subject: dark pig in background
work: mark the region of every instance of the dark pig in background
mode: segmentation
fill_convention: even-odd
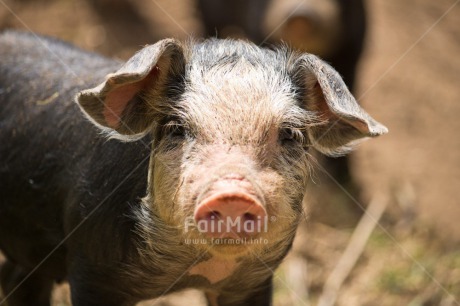
[[[0,246],[7,259],[0,272],[2,290],[9,305],[49,305],[53,281],[69,280],[73,305],[128,305],[187,288],[204,290],[210,305],[269,305],[271,300],[271,281],[273,273],[290,248],[302,213],[302,202],[311,164],[308,151],[311,146],[328,155],[345,153],[358,140],[383,134],[387,129],[374,120],[357,104],[340,77],[330,66],[311,54],[292,52],[284,48],[274,50],[262,49],[248,42],[216,39],[186,43],[165,39],[142,49],[124,64],[89,53],[50,38],[15,32],[5,32],[0,37]]]

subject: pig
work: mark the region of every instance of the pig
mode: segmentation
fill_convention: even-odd
[[[387,129],[368,115],[356,102],[336,71],[314,55],[294,52],[284,47],[265,49],[245,41],[216,39],[182,42],[168,38],[145,47],[124,63],[84,51],[55,39],[28,33],[6,31],[0,37],[0,247],[7,258],[0,271],[1,287],[8,305],[49,305],[53,282],[69,281],[72,305],[128,305],[188,288],[196,288],[205,292],[209,305],[270,305],[273,273],[291,247],[302,212],[302,202],[312,165],[309,149],[313,147],[329,156],[346,153],[360,140],[386,133]]]

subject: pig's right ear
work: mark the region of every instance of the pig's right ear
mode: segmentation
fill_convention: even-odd
[[[387,133],[387,128],[375,120],[361,108],[349,91],[339,74],[329,65],[312,54],[304,54],[295,61],[291,73],[296,83],[299,84],[301,94],[300,95],[303,99],[304,107],[318,118],[318,122],[308,127],[308,132],[310,140],[316,149],[325,154],[333,156],[345,153],[350,149],[357,140],[368,137],[375,137]]]
[[[152,123],[155,104],[166,98],[167,82],[176,75],[183,73],[184,65],[184,53],[181,45],[175,39],[166,39],[144,48],[132,57],[117,71],[107,76],[106,81],[94,88],[82,91],[77,96],[76,100],[81,108],[94,123],[102,128],[108,128],[114,130],[120,134],[132,137],[141,136],[147,132]]]

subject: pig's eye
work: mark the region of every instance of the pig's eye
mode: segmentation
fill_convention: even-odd
[[[303,145],[305,140],[305,138],[301,130],[292,128],[282,128],[279,133],[279,141],[284,145],[299,143]]]
[[[282,128],[280,131],[279,135],[279,139],[282,143],[286,143],[290,142],[295,141],[295,133],[293,129],[289,128]]]
[[[162,131],[164,136],[175,138],[182,138],[186,136],[186,132],[185,128],[180,122],[176,121],[170,121],[163,126],[163,131]]]

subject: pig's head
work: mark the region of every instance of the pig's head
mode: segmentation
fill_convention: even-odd
[[[302,213],[302,201],[309,176],[310,163],[308,150],[312,147],[328,155],[342,154],[357,140],[386,133],[386,128],[372,119],[356,102],[335,70],[313,55],[292,53],[285,49],[273,51],[259,48],[247,42],[224,40],[212,40],[196,44],[183,45],[173,40],[164,40],[143,49],[98,87],[81,92],[77,98],[79,105],[93,122],[117,137],[126,140],[137,139],[150,132],[154,137],[149,172],[149,185],[146,200],[153,213],[166,223],[177,228],[182,237],[207,239],[208,243],[197,247],[208,248],[214,254],[234,256],[249,252],[256,252],[277,245],[286,245],[292,241],[299,218]],[[235,238],[256,239],[264,243],[233,244]],[[211,243],[221,237],[218,244]]]

